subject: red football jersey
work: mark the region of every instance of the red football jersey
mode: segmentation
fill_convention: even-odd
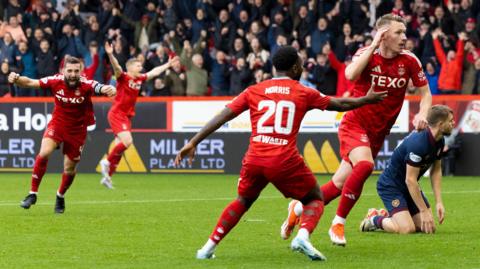
[[[113,104],[111,110],[117,113],[121,113],[125,114],[130,117],[135,116],[135,104],[141,88],[142,83],[147,80],[147,75],[143,74],[136,78],[130,77],[126,72],[122,72],[120,76],[117,79],[117,83],[116,87],[118,91]]]
[[[395,57],[390,59],[384,58],[379,54],[379,50],[376,50],[358,79],[355,81],[354,92],[354,97],[365,96],[372,83],[375,83],[375,90],[380,91],[388,91],[388,96],[381,102],[364,106],[351,111],[347,112],[343,119],[347,121],[355,121],[363,126],[369,133],[376,134],[388,134],[395,121],[402,107],[409,80],[412,80],[414,86],[419,87],[424,86],[428,83],[419,60],[413,53],[405,50]],[[353,61],[367,48],[367,47],[358,50],[354,56]]]
[[[91,98],[94,92],[94,88],[98,82],[81,77],[79,86],[73,89],[69,88],[65,82],[63,74],[58,74],[53,76],[45,77],[39,80],[41,89],[50,89],[55,99],[55,104],[51,122],[70,129],[85,128],[89,125],[94,124],[93,109]]]
[[[276,157],[285,160],[299,154],[296,144],[297,135],[302,121],[307,111],[316,108],[324,110],[329,105],[330,97],[324,96],[318,91],[301,85],[298,81],[283,77],[269,80],[250,86],[245,90],[230,103],[227,106],[237,115],[250,108],[250,118],[252,125],[252,131],[249,148],[245,156],[244,161],[258,163],[263,158]]]

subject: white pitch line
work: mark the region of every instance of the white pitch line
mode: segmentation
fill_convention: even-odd
[[[78,201],[68,202],[67,198],[67,205],[84,205],[107,204],[125,204],[148,203],[160,203],[183,202],[191,202],[214,201],[229,201],[235,199],[235,197],[223,197],[221,198],[197,198],[175,199],[162,199],[140,200],[116,200],[104,201],[106,200],[94,201],[91,200],[87,201]],[[467,190],[463,191],[450,191],[442,192],[442,195],[459,194],[467,194],[480,193],[480,190]],[[0,206],[19,206],[20,202],[10,201],[0,201]],[[258,200],[265,199],[286,199],[282,196],[260,196]],[[40,206],[47,205],[51,205],[51,202],[42,202],[35,204]],[[366,193],[361,196],[378,196],[378,194],[374,193]],[[423,192],[426,194],[432,194],[432,192]]]

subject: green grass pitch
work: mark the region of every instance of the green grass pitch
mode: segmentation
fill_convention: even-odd
[[[289,241],[283,241],[279,235],[279,228],[286,215],[287,200],[277,191],[269,186],[237,226],[217,248],[215,260],[199,261],[194,258],[196,250],[203,245],[214,226],[223,208],[236,194],[237,175],[162,175],[120,174],[115,176],[116,190],[108,190],[99,184],[100,175],[88,174],[79,174],[66,197],[66,211],[64,215],[54,215],[53,210],[56,189],[60,180],[60,174],[47,174],[42,183],[37,204],[27,211],[19,207],[19,202],[27,193],[30,182],[29,174],[0,174],[0,268],[163,268],[395,268],[480,268],[480,178],[450,177],[444,179],[443,186],[446,217],[444,224],[438,227],[435,235],[395,235],[380,233],[359,233],[358,225],[369,207],[382,207],[375,190],[376,177],[370,178],[364,189],[364,195],[351,213],[346,228],[347,248],[331,246],[327,233],[330,222],[334,215],[337,201],[328,206],[312,238],[313,244],[328,257],[327,262],[312,262],[303,255],[289,251]],[[434,202],[428,179],[422,179],[422,186],[433,206]],[[325,183],[328,177],[318,176],[320,183]]]

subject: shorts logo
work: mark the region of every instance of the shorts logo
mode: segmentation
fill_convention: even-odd
[[[123,131],[124,130],[128,129],[127,128],[126,124],[122,124]]]
[[[361,134],[360,139],[361,142],[368,143],[369,141],[368,136],[365,134]]]
[[[392,204],[392,206],[396,208],[397,207],[401,204],[400,203],[399,199],[394,199],[396,200],[393,200],[391,204]]]

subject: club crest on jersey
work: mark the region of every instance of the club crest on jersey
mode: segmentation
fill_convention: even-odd
[[[63,88],[62,90],[61,88],[57,93],[60,95],[65,95],[64,92]]]
[[[391,202],[392,206],[396,208],[397,207],[401,204],[400,203],[399,199],[396,199]]]
[[[403,64],[399,64],[398,69],[398,74],[399,76],[403,76],[405,73],[405,68]]]
[[[80,90],[75,90],[75,93],[73,93],[77,96],[81,95],[81,94]]]
[[[137,83],[134,82],[136,81],[130,80],[128,82],[129,87],[136,90],[140,90],[141,86],[141,84]]]

